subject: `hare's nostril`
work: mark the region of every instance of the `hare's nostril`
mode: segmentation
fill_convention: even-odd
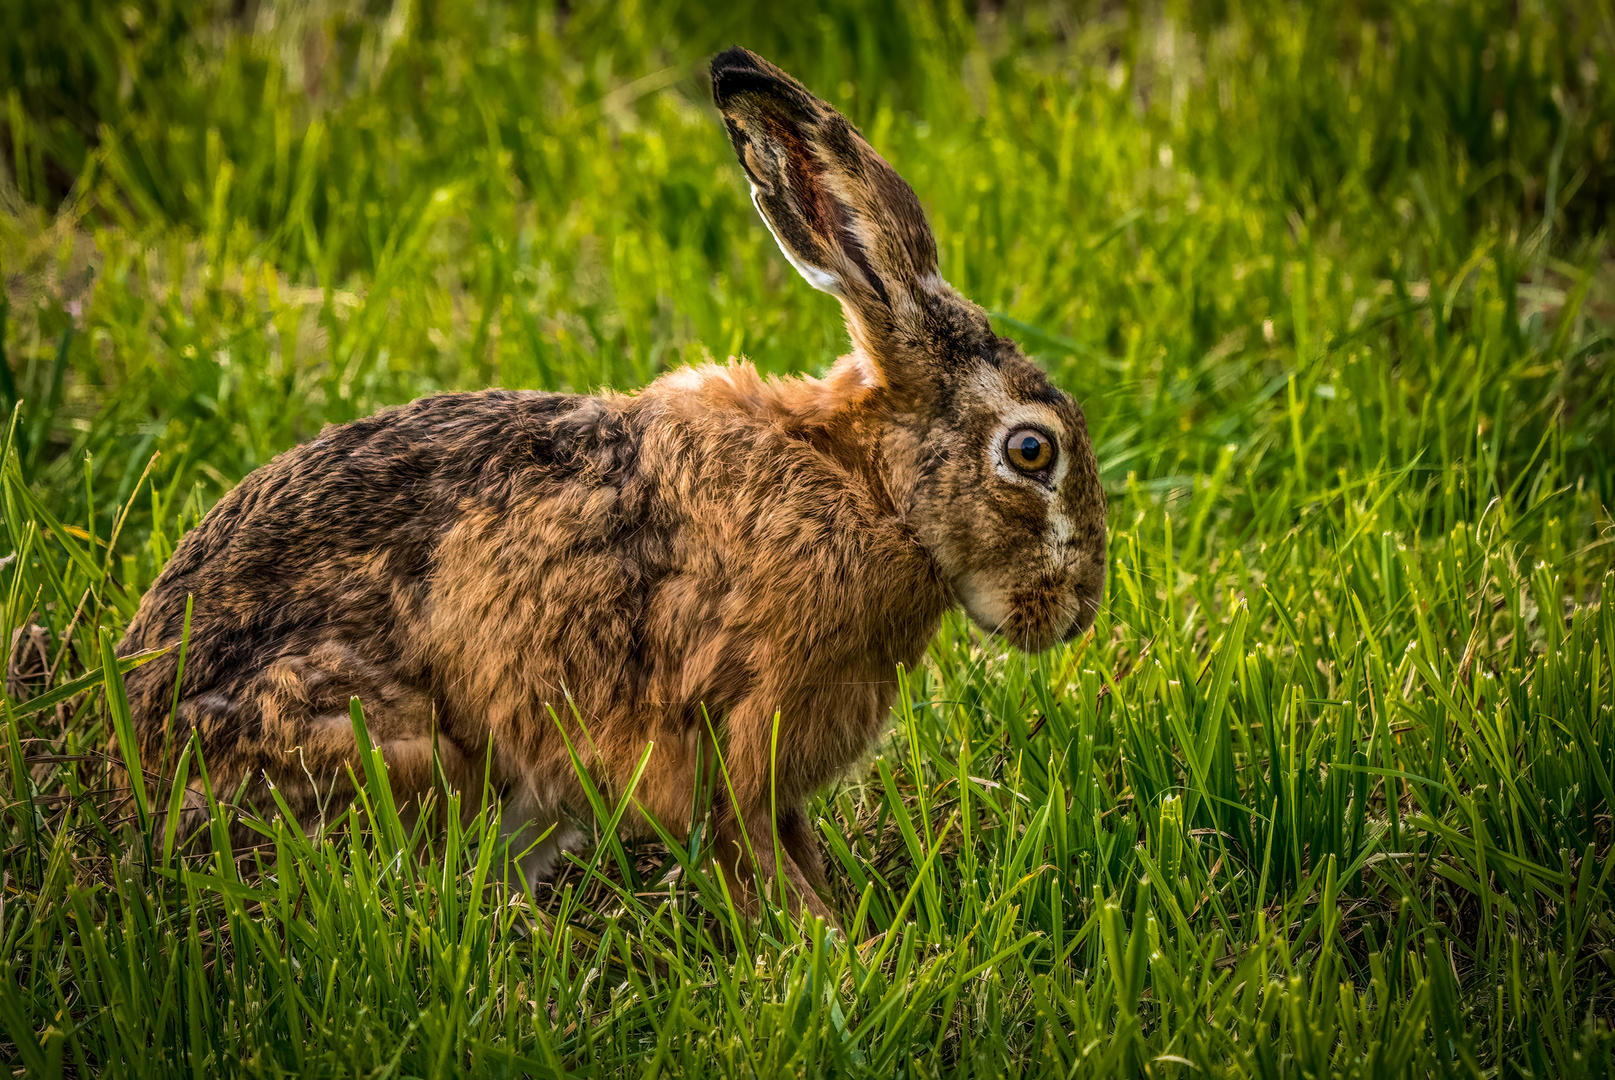
[[[1096,620],[1102,596],[1098,590],[1078,589],[1076,597],[1075,610],[1070,623],[1061,635],[1061,641],[1069,642],[1088,632]]]
[[[1084,606],[1080,608],[1064,632],[1060,636],[1061,642],[1068,643],[1080,637],[1091,629],[1094,621],[1094,613]]]

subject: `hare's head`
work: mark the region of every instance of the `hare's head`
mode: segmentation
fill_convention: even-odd
[[[975,622],[1028,650],[1041,650],[1090,628],[1101,599],[1106,565],[1105,500],[1082,410],[1009,340],[994,334],[984,313],[939,277],[935,239],[913,190],[844,117],[784,72],[744,49],[731,48],[712,61],[714,97],[752,187],[753,201],[788,260],[811,284],[841,300],[854,348],[841,373],[881,392],[880,466],[909,524]]]

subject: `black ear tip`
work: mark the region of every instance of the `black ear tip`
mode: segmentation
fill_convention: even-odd
[[[763,69],[759,57],[745,48],[738,46],[733,46],[716,55],[710,65],[711,75],[716,78],[723,73],[745,71],[759,74]]]
[[[714,101],[721,107],[735,95],[748,92],[778,95],[788,92],[790,78],[757,55],[742,47],[734,46],[714,56],[710,66]]]

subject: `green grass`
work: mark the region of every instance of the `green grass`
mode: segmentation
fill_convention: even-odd
[[[1615,275],[1615,19],[1592,0],[1048,7],[834,3],[765,13],[673,2],[558,8],[547,3],[18,0],[0,13],[0,341],[9,432],[0,480],[0,627],[14,643],[5,689],[0,932],[0,1055],[24,1076],[590,1076],[1599,1076],[1615,1067]],[[1111,579],[1093,636],[1028,658],[950,617],[870,762],[813,803],[849,936],[735,916],[696,851],[605,846],[575,863],[534,909],[495,885],[493,822],[405,838],[375,760],[360,807],[312,838],[270,822],[255,850],[205,855],[153,830],[168,789],[143,808],[107,797],[121,695],[102,660],[182,532],[244,473],[319,429],[437,389],[633,387],[685,361],[743,353],[769,371],[821,370],[845,344],[834,303],[795,279],[755,216],[700,77],[706,56],[738,41],[776,60],[846,111],[911,181],[936,222],[944,271],[1085,403],[1112,501]]]

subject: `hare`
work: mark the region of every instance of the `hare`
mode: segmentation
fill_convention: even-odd
[[[1094,621],[1106,577],[1106,502],[1082,410],[939,276],[935,239],[913,191],[845,118],[767,60],[733,47],[711,62],[712,91],[762,217],[787,259],[810,284],[840,299],[852,347],[822,378],[765,379],[743,360],[674,370],[636,392],[583,395],[501,390],[437,395],[326,431],[250,474],[185,538],[139,607],[120,648],[126,654],[178,643],[189,595],[195,608],[176,709],[176,649],[132,671],[126,682],[145,761],[198,732],[214,787],[268,808],[271,783],[298,816],[353,793],[345,778],[357,759],[348,701],[359,697],[401,803],[433,789],[435,753],[447,780],[473,796],[488,783],[529,849],[521,869],[532,881],[547,875],[587,809],[572,751],[609,799],[621,798],[648,752],[623,830],[688,834],[698,763],[720,749],[728,776],[717,811],[716,858],[732,881],[784,879],[789,900],[826,919],[825,874],[803,801],[865,754],[886,723],[899,665],[918,664],[951,604],[1023,650],[1041,650],[1085,632]]]

